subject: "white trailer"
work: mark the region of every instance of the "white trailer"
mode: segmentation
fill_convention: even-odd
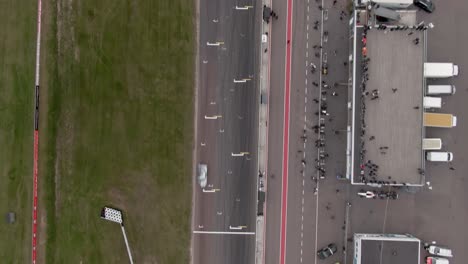
[[[455,85],[428,85],[427,90],[427,95],[451,95],[455,94],[456,90],[456,89]]]
[[[424,138],[423,141],[423,150],[440,150],[442,147],[442,142],[440,138]]]
[[[423,104],[424,108],[441,108],[442,106],[442,102],[440,97],[432,97],[426,96],[425,98],[424,96]]]
[[[413,4],[413,0],[362,0],[361,3],[364,4],[371,2],[379,5],[383,7],[385,7],[395,9],[405,9],[409,7],[409,6]]]
[[[452,63],[424,63],[424,77],[427,78],[446,78],[456,76],[458,75],[458,65],[456,65]]]

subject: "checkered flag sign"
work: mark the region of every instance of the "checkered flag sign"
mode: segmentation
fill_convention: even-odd
[[[101,218],[118,223],[122,225],[123,225],[123,223],[122,212],[119,210],[107,207],[104,207],[101,211]]]

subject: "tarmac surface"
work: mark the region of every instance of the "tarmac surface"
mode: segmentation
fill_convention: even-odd
[[[417,11],[418,21],[431,22],[436,26],[428,31],[428,62],[453,62],[459,65],[460,72],[458,77],[438,80],[428,80],[427,84],[453,84],[457,86],[456,96],[444,96],[441,112],[452,113],[458,117],[457,127],[449,129],[426,128],[426,138],[442,138],[443,150],[454,152],[454,161],[450,163],[426,162],[426,186],[419,188],[375,188],[350,185],[350,181],[337,177],[345,174],[347,109],[347,87],[348,73],[348,57],[349,19],[346,1],[340,1],[334,6],[332,0],[322,4],[315,1],[294,1],[293,8],[292,70],[288,197],[286,252],[286,263],[352,263],[353,248],[352,237],[353,233],[378,233],[411,234],[425,242],[433,242],[450,247],[454,252],[453,262],[458,263],[467,258],[468,231],[465,226],[468,222],[467,193],[468,185],[464,172],[468,171],[468,164],[463,162],[468,143],[466,135],[468,114],[466,100],[468,93],[467,83],[468,55],[464,50],[468,45],[468,34],[464,26],[468,23],[468,2],[460,0],[448,1],[434,0],[437,8],[433,14]],[[265,263],[279,263],[281,190],[282,131],[285,45],[285,1],[273,1],[273,9],[280,18],[272,22],[271,47],[271,68],[269,142],[269,153],[266,213],[266,234]],[[319,118],[324,118],[326,143],[325,179],[313,180],[318,177],[315,160],[319,154],[313,142],[319,137],[312,128],[319,123]],[[398,200],[388,200],[359,198],[356,193],[361,190],[396,190],[399,194]],[[316,258],[316,251],[332,242],[337,244],[339,249],[337,253],[325,261]],[[314,99],[326,98],[327,114],[315,115],[320,108]],[[328,74],[319,76],[320,60],[327,60]],[[311,73],[312,62],[318,68],[315,73]],[[315,20],[319,20],[318,29],[314,30]],[[315,44],[319,47],[322,39],[322,50],[314,48]],[[325,9],[319,11],[319,4]],[[321,31],[328,33],[326,38]]]
[[[202,190],[197,180],[194,192],[192,259],[193,263],[254,263],[255,253],[255,220],[257,209],[257,174],[258,106],[259,102],[258,89],[258,49],[260,41],[259,26],[261,8],[256,3],[243,5],[237,1],[230,0],[226,1],[200,0],[199,21],[199,44],[198,105],[196,149],[196,164],[203,163],[208,165],[207,186]]]

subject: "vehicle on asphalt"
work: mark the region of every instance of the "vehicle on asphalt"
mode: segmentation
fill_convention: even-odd
[[[370,199],[375,198],[376,198],[376,194],[374,192],[370,191],[359,190],[361,191],[359,193],[358,191],[358,196]]]
[[[423,120],[424,126],[428,127],[432,127],[449,128],[456,127],[457,123],[457,117],[451,114],[439,113],[427,113],[427,112],[423,114]]]
[[[328,65],[325,61],[322,65],[322,74],[324,75],[328,75]]]
[[[205,188],[207,184],[207,165],[205,164],[200,163],[198,166],[198,182],[201,188]]]
[[[427,109],[428,108],[441,108],[442,106],[442,99],[439,97],[435,97],[425,96],[423,99],[423,107]]]
[[[459,70],[459,69],[458,65],[451,63],[439,63],[428,62],[424,63],[424,77],[427,78],[447,78],[451,77],[458,76]]]
[[[429,13],[430,13],[434,12],[435,8],[435,7],[434,3],[430,0],[414,0],[414,5]]]
[[[435,245],[428,245],[430,246],[426,246],[425,248],[430,254],[438,256],[447,257],[453,257],[452,252],[452,250],[447,248]]]
[[[441,152],[431,151],[426,153],[426,158],[428,161],[441,162],[451,162],[453,159],[453,153],[451,152]]]
[[[359,2],[366,4],[370,2],[376,5],[378,5],[393,9],[404,9],[409,7],[414,2],[411,0],[363,0]]]
[[[427,90],[427,95],[451,95],[455,94],[456,90],[456,87],[453,85],[428,85]]]
[[[439,138],[424,138],[423,141],[423,150],[440,150],[442,147],[442,140]]]
[[[331,256],[337,252],[337,245],[333,243],[332,243],[327,246],[327,247],[320,249],[317,253],[318,257],[321,259],[325,259]]]
[[[449,264],[449,260],[444,258],[431,256],[427,256],[429,257],[426,257],[426,264]]]

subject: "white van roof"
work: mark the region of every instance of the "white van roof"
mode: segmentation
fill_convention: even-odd
[[[455,86],[454,85],[450,85],[446,84],[448,85],[428,85],[427,88],[427,94],[431,95],[432,94],[455,94],[456,90]]]
[[[440,97],[434,97],[426,96],[423,98],[423,102],[424,108],[441,108],[442,106],[442,101]]]
[[[428,251],[429,253],[440,256],[450,257],[454,256],[452,254],[452,250],[447,248],[440,247],[435,245],[431,245],[430,247],[429,245]]]

